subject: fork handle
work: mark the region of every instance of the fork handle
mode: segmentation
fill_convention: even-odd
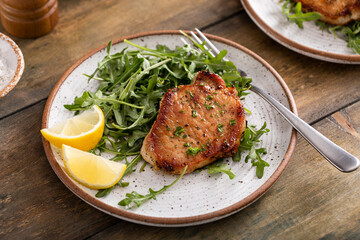
[[[349,153],[337,145],[335,144],[293,113],[280,103],[272,97],[256,86],[252,85],[251,90],[256,93],[264,99],[271,105],[293,126],[314,148],[325,158],[338,169],[343,172],[350,172],[356,170],[359,166],[359,159]]]

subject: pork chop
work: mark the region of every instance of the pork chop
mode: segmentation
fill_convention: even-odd
[[[306,12],[317,12],[323,15],[321,20],[328,23],[338,25],[343,25],[348,23],[354,20],[360,20],[360,0],[295,0],[302,3],[302,10]]]
[[[234,155],[237,151],[241,138],[246,126],[244,109],[240,100],[236,89],[232,87],[226,87],[224,80],[219,76],[210,72],[201,71],[195,76],[193,85],[183,85],[167,91],[160,104],[160,108],[158,116],[149,133],[144,140],[141,150],[141,154],[144,160],[155,166],[155,169],[162,169],[170,173],[181,174],[186,166],[188,166],[186,172],[189,173],[197,169],[205,166],[220,158]]]

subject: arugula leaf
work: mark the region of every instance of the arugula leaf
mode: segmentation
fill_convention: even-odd
[[[113,186],[111,187],[106,189],[102,189],[98,190],[98,191],[95,196],[98,198],[99,198],[103,197],[107,195],[113,190],[115,186]]]
[[[166,185],[158,191],[154,191],[153,189],[149,188],[149,194],[145,195],[140,194],[135,191],[126,194],[126,198],[122,200],[117,204],[121,206],[126,206],[130,208],[134,207],[135,206],[139,207],[145,202],[151,199],[157,200],[156,199],[157,195],[162,193],[168,189],[172,186],[178,181],[180,180],[185,173],[187,168],[187,166],[186,166],[182,173],[175,181],[168,185]]]
[[[306,21],[310,21],[317,20],[322,18],[321,14],[317,12],[313,12],[303,13],[302,10],[302,6],[301,2],[297,2],[295,6],[294,5],[295,3],[291,0],[287,0],[282,6],[282,11],[287,17],[289,21],[291,21],[295,22],[298,26],[298,27],[302,29],[303,27],[303,22]]]
[[[231,168],[226,168],[229,166],[225,163],[223,163],[221,164],[217,162],[214,163],[209,165],[204,168],[209,170],[207,172],[210,174],[221,173],[221,172],[226,174],[228,175],[230,179],[232,179],[236,176],[235,175],[231,170]]]
[[[249,151],[245,159],[245,163],[246,162],[250,159],[252,163],[252,166],[256,166],[256,174],[258,178],[262,178],[265,166],[269,166],[269,164],[261,158],[261,154],[266,154],[267,152],[265,148],[256,148],[256,144],[260,142],[259,139],[263,134],[269,132],[269,129],[266,128],[266,122],[264,122],[263,126],[258,130],[255,129],[255,126],[249,126],[247,125],[242,138],[237,152],[233,157],[233,161],[240,161],[241,159],[241,154],[245,151]]]

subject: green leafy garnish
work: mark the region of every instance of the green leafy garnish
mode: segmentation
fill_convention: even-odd
[[[261,156],[262,154],[266,154],[267,152],[265,148],[256,148],[257,143],[260,143],[259,138],[265,133],[269,132],[269,129],[266,128],[266,122],[264,122],[263,126],[258,130],[255,129],[255,126],[247,126],[245,130],[238,149],[237,153],[233,156],[233,160],[236,161],[240,161],[242,152],[246,151],[250,151],[249,152],[245,159],[245,162],[248,162],[249,158],[251,161],[253,166],[256,166],[256,174],[258,178],[262,178],[264,170],[264,167],[269,166],[269,165],[266,161],[262,160]]]
[[[230,122],[230,126],[232,126],[236,124],[236,120],[231,119],[229,122]]]
[[[155,191],[150,188],[149,189],[149,194],[145,195],[142,195],[138,193],[135,191],[126,194],[126,198],[122,200],[118,203],[121,206],[126,206],[130,208],[135,206],[139,207],[145,202],[151,199],[157,200],[156,199],[156,197],[157,195],[162,193],[168,189],[181,179],[185,172],[186,172],[187,166],[186,166],[183,171],[182,173],[175,181],[168,185],[165,185],[164,187],[157,191]]]
[[[333,33],[335,37],[341,38],[347,42],[347,47],[353,50],[354,53],[360,54],[360,20],[354,21],[344,26],[340,25],[335,25],[323,22],[320,20],[322,16],[320,13],[314,12],[302,13],[302,7],[301,2],[296,3],[294,0],[288,0],[283,3],[282,8],[282,12],[286,15],[289,20],[294,22],[301,28],[303,28],[303,21],[312,21],[317,20],[316,23],[320,28],[322,30],[326,30],[330,33]]]
[[[321,30],[325,30],[330,33],[333,33],[335,37],[337,37],[341,38],[348,43],[347,46],[352,49],[354,53],[360,54],[360,21],[355,21],[349,24],[344,26],[338,25],[334,25],[319,21],[315,22],[320,28]]]
[[[230,179],[232,179],[236,176],[235,175],[231,170],[232,169],[227,167],[229,166],[225,163],[219,164],[221,163],[216,162],[214,163],[209,165],[204,168],[209,170],[207,172],[210,174],[220,173],[224,173],[228,175]]]
[[[282,6],[282,11],[287,17],[289,21],[293,21],[297,24],[299,28],[303,28],[303,22],[317,20],[322,18],[321,14],[317,12],[313,12],[303,13],[302,10],[302,6],[301,2],[297,2],[295,6],[295,3],[291,0],[287,0]]]

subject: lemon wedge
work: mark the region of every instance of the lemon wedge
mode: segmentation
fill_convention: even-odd
[[[123,175],[126,169],[126,165],[122,163],[109,160],[99,156],[83,151],[76,149],[66,145],[62,145],[62,154],[65,168],[69,176],[81,184],[92,189],[103,189],[111,187],[119,181]]]
[[[52,127],[47,129],[42,129],[41,132],[44,138],[57,147],[61,148],[62,144],[65,144],[81,150],[87,151],[95,147],[100,140],[103,134],[104,128],[104,116],[102,110],[98,106],[94,105],[91,109],[87,110],[80,114],[64,121],[56,124]]]

